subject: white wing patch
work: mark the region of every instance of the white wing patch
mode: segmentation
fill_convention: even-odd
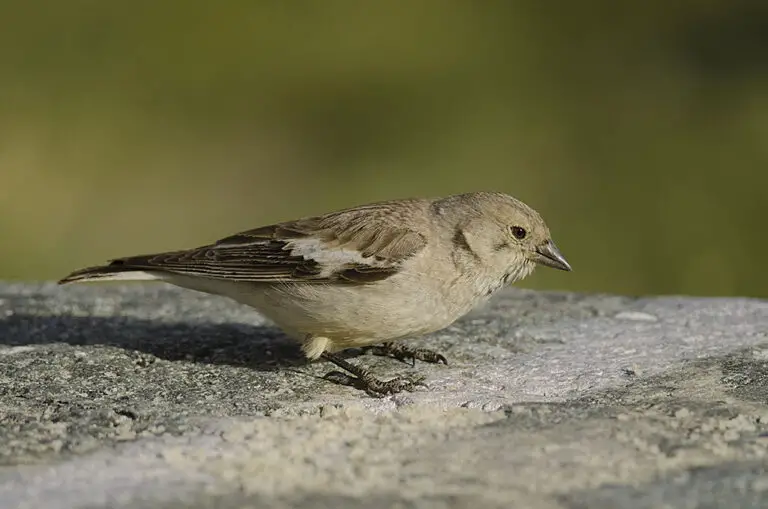
[[[358,250],[335,247],[330,247],[323,241],[313,238],[303,238],[290,241],[286,244],[290,247],[290,255],[295,256],[300,256],[318,263],[321,268],[321,277],[327,277],[349,266],[366,266],[374,268],[388,268],[398,265],[386,260],[380,260],[375,257],[364,257]]]

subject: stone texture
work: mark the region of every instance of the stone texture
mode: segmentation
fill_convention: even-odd
[[[298,348],[251,310],[227,300],[156,284],[71,286],[3,284],[0,293],[0,508],[190,507],[444,507],[539,508],[768,507],[768,302],[750,299],[638,298],[509,290],[448,329],[412,342],[448,356],[449,366],[418,363],[415,368],[395,360],[353,351],[349,354],[384,378],[416,369],[427,376],[428,389],[378,399],[320,379],[333,365],[304,362]]]

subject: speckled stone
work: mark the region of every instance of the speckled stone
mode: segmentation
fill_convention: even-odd
[[[351,361],[364,364],[382,378],[418,371],[427,376],[428,388],[379,399],[321,379],[333,366],[323,362],[306,364],[298,348],[253,311],[228,300],[156,284],[67,286],[0,283],[0,507],[7,508],[366,507],[614,508],[689,507],[765,507],[768,503],[768,302],[754,299],[638,298],[509,290],[444,331],[411,342],[444,353],[450,365],[408,364],[351,350]]]

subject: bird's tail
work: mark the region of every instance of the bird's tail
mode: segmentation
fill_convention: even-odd
[[[64,284],[77,282],[94,281],[98,280],[103,281],[108,281],[155,280],[159,279],[158,275],[152,272],[148,272],[145,268],[137,267],[132,267],[121,262],[121,260],[105,265],[90,267],[78,270],[73,272],[59,281],[58,284]]]

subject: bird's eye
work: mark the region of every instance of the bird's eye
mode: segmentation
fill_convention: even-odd
[[[519,226],[512,226],[510,229],[513,236],[519,240],[521,240],[525,238],[527,234],[526,230],[523,228]]]

